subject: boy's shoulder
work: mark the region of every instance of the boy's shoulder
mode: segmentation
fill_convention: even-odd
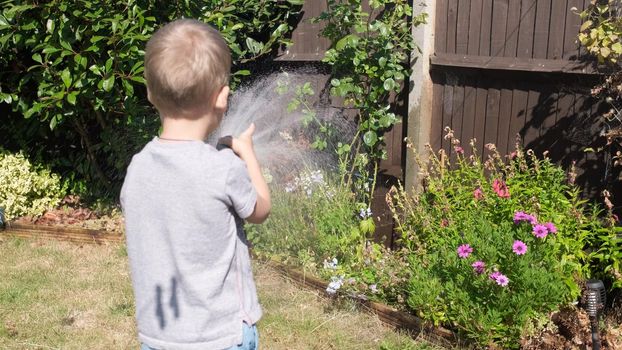
[[[245,163],[229,148],[225,148],[218,150],[213,146],[207,143],[201,141],[180,143],[164,143],[160,141],[156,137],[145,145],[141,150],[132,157],[129,168],[136,164],[141,164],[145,165],[152,162],[167,161],[174,158],[176,163],[183,162],[187,162],[196,166],[212,168],[216,167],[222,170],[237,168],[246,168]]]

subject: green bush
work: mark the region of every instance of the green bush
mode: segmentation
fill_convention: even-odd
[[[482,160],[475,156],[465,156],[463,148],[448,129],[447,139],[454,143],[453,161],[442,151],[437,155],[431,152],[421,192],[413,195],[403,190],[397,191],[393,198],[398,230],[402,236],[403,251],[411,269],[411,277],[405,287],[407,293],[404,297],[409,308],[431,323],[449,325],[483,347],[495,344],[504,348],[519,348],[521,338],[534,329],[535,320],[575,300],[580,294],[579,282],[590,273],[590,257],[584,250],[594,238],[594,228],[606,229],[609,238],[615,229],[605,227],[596,214],[578,196],[578,190],[569,185],[564,171],[547,159],[539,159],[530,151],[524,152],[519,148],[505,160],[492,145],[487,145],[487,158]]]
[[[169,1],[159,2],[140,0],[117,1],[57,0],[44,2],[34,1],[4,1],[0,14],[0,101],[9,105],[13,112],[0,126],[0,132],[7,136],[3,141],[5,148],[24,150],[31,157],[45,161],[64,176],[89,181],[88,191],[117,195],[129,157],[157,133],[159,125],[157,116],[147,102],[143,76],[143,59],[145,43],[160,25],[181,17],[197,18],[218,28],[230,46],[234,63],[233,86],[249,73],[249,64],[274,53],[277,47],[288,43],[287,37],[303,2],[299,0],[275,1],[252,0],[220,1]]]
[[[44,211],[57,205],[64,196],[65,189],[61,184],[59,176],[50,172],[50,170],[32,165],[22,154],[11,154],[0,150],[0,207],[4,209],[4,216],[7,221],[17,217],[26,215],[31,216],[41,215]]]

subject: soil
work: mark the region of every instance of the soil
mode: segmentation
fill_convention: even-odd
[[[573,307],[569,307],[554,313],[551,317],[552,324],[541,333],[523,341],[522,345],[522,349],[529,350],[592,350],[591,324],[588,314],[582,309]],[[601,350],[617,350],[622,349],[622,325],[610,316],[620,312],[619,307],[608,308],[600,322],[600,332]]]
[[[104,210],[93,210],[86,207],[82,204],[79,197],[75,196],[66,196],[57,208],[47,211],[42,215],[38,217],[34,217],[26,216],[15,219],[14,222],[28,224],[55,226],[59,225],[73,227],[107,231],[117,233],[123,233],[123,218],[119,208],[107,208]]]

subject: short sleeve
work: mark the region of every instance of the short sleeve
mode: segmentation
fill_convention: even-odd
[[[235,211],[241,219],[245,219],[251,215],[254,211],[257,198],[257,194],[249,176],[247,168],[243,161],[236,157],[232,163],[227,176],[225,189],[225,193]]]

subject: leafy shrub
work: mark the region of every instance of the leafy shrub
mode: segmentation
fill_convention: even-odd
[[[539,159],[530,151],[524,152],[519,148],[504,160],[492,144],[487,145],[487,156],[484,161],[476,156],[465,156],[459,141],[453,138],[453,133],[449,129],[446,138],[454,144],[454,160],[451,164],[448,156],[442,151],[437,154],[430,152],[430,162],[425,169],[422,192],[412,195],[400,188],[393,196],[395,217],[412,275],[406,287],[408,291],[404,297],[408,306],[429,322],[450,325],[481,346],[498,345],[504,348],[518,348],[521,337],[534,328],[532,321],[576,299],[580,292],[579,281],[590,273],[590,256],[583,251],[594,237],[593,228],[608,230],[596,216],[578,196],[578,190],[567,183],[566,173],[547,158]]]
[[[5,147],[25,150],[30,157],[43,159],[70,178],[89,180],[91,191],[116,196],[130,157],[158,132],[158,117],[147,102],[143,76],[144,45],[159,25],[181,17],[197,18],[218,28],[230,46],[234,63],[233,84],[251,72],[243,67],[274,52],[277,47],[288,43],[286,37],[303,3],[299,0],[275,1],[252,0],[231,2],[209,1],[188,1],[160,2],[137,0],[119,1],[73,1],[62,0],[49,2],[29,1],[4,1],[0,15],[0,101],[10,105],[13,112],[5,123],[0,125],[0,132],[8,137],[3,141]]]
[[[256,251],[296,265],[315,270],[323,260],[335,258],[341,260],[360,235],[356,218],[357,207],[349,190],[330,179],[320,171],[305,171],[283,187],[271,186],[272,202],[272,213],[263,225],[249,225],[249,238]]]
[[[325,24],[320,34],[331,41],[331,47],[326,53],[323,61],[332,67],[331,95],[345,98],[346,105],[359,109],[359,129],[363,146],[374,160],[386,157],[386,151],[381,149],[384,132],[398,122],[398,118],[390,109],[391,95],[401,92],[403,81],[410,75],[408,61],[416,46],[411,33],[412,27],[425,23],[428,14],[423,13],[408,21],[413,12],[408,0],[383,0],[369,1],[369,11],[363,10],[361,0],[327,0],[327,9],[313,21]]]
[[[0,205],[4,210],[4,219],[9,220],[23,215],[36,216],[41,214],[46,210],[57,205],[64,195],[65,189],[61,184],[59,176],[50,172],[50,170],[38,167],[33,165],[25,158],[23,154],[11,154],[4,151],[0,151]]]

